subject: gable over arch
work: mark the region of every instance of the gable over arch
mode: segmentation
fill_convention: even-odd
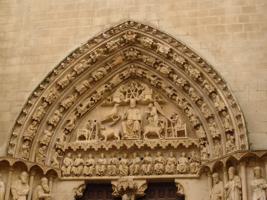
[[[131,21],[127,21],[106,31],[90,40],[75,50],[56,66],[39,85],[28,99],[17,119],[13,127],[7,154],[11,156],[46,165],[60,166],[60,161],[67,151],[87,150],[88,146],[79,144],[75,146],[72,142],[77,134],[77,128],[89,114],[110,98],[114,98],[114,93],[123,86],[131,82],[137,82],[151,90],[153,94],[160,96],[166,102],[176,108],[183,118],[192,133],[192,138],[180,138],[171,144],[167,143],[175,148],[179,145],[186,147],[193,145],[201,151],[201,160],[208,160],[220,157],[234,151],[249,149],[246,124],[241,110],[223,78],[202,58],[179,41],[164,33],[152,27]],[[102,148],[108,148],[105,144],[97,143]],[[121,148],[126,148],[127,144],[122,142]],[[99,147],[91,145],[91,150]],[[159,102],[154,99],[150,103]],[[167,120],[172,115],[166,115]],[[158,140],[161,145],[163,140]],[[165,106],[160,104],[160,108]]]

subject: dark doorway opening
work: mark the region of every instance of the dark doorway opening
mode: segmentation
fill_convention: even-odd
[[[114,200],[114,198],[112,196],[112,188],[111,184],[87,184],[82,197],[78,198],[75,199],[78,200]]]
[[[139,200],[185,200],[185,196],[181,194],[182,195],[177,195],[177,190],[176,186],[174,182],[161,182],[159,183],[148,183],[148,187],[146,191],[145,192],[146,195],[143,197],[137,199]],[[76,198],[76,200],[119,200],[122,198],[116,198],[112,197],[112,185],[110,184],[95,184],[89,183],[91,184],[87,184],[82,197]]]

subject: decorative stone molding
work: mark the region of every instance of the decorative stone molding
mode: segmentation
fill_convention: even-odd
[[[266,150],[256,150],[254,151],[240,151],[226,155],[220,158],[214,159],[201,164],[203,165],[201,167],[200,173],[202,173],[202,170],[207,169],[212,172],[214,172],[214,170],[218,165],[225,166],[228,162],[233,160],[234,162],[239,163],[240,163],[249,159],[260,160],[262,161],[260,162],[264,162],[265,158],[266,158],[267,154]]]
[[[173,102],[184,114],[193,131],[201,141],[200,146],[204,159],[219,157],[230,152],[248,149],[247,135],[243,115],[238,105],[223,79],[201,58],[183,44],[171,37],[151,27],[131,21],[127,21],[90,40],[73,52],[65,59],[50,73],[29,98],[17,120],[12,132],[8,153],[10,155],[42,164],[57,166],[64,153],[60,149],[58,140],[69,140],[85,116],[102,103],[119,85],[128,80],[133,79],[144,81],[153,89],[157,89],[159,93],[165,96],[168,102]]]
[[[146,180],[134,180],[130,178],[122,178],[111,182],[113,190],[113,196],[122,198],[122,200],[134,200],[138,197],[141,197],[145,195],[145,191],[147,188],[147,184]]]

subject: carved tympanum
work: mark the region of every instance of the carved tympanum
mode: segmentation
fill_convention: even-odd
[[[240,150],[248,149],[247,132],[242,112],[228,88],[226,83],[214,69],[200,57],[182,43],[167,35],[149,26],[131,21],[127,21],[90,40],[67,56],[45,79],[31,95],[15,123],[9,145],[8,154],[13,157],[25,160],[43,167],[51,167],[61,171],[62,179],[106,179],[113,180],[120,177],[157,178],[198,177],[200,169],[202,164]]]

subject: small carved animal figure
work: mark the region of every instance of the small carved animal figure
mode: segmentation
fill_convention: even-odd
[[[149,126],[145,126],[144,129],[144,138],[147,139],[148,139],[148,136],[152,136],[156,134],[157,138],[161,138],[162,127],[157,126],[153,126],[147,125]]]
[[[101,127],[101,130],[99,134],[101,135],[99,136],[104,138],[104,141],[107,141],[108,139],[115,138],[116,140],[120,140],[120,131],[116,129],[112,128]]]

